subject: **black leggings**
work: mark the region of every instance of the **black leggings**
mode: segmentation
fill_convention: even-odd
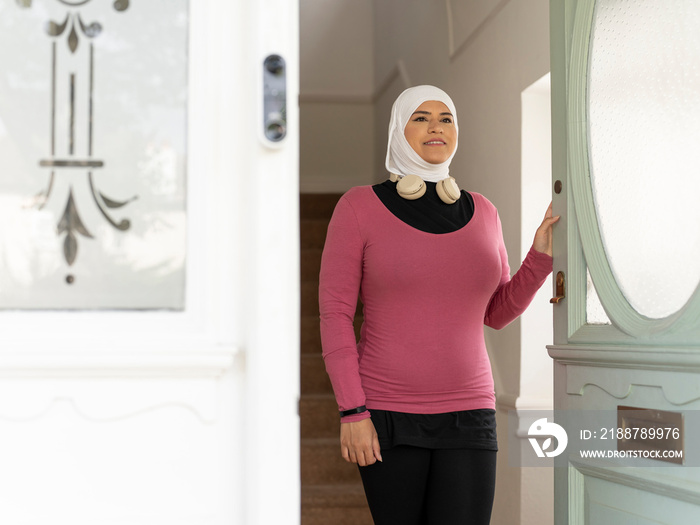
[[[375,525],[489,525],[495,489],[496,451],[471,449],[437,450],[408,446],[397,446],[381,451],[383,462],[359,468],[366,495]]]

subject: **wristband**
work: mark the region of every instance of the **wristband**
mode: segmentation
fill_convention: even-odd
[[[347,416],[357,414],[359,414],[367,411],[367,407],[363,405],[349,410],[341,411],[340,412],[340,416],[341,418]]]

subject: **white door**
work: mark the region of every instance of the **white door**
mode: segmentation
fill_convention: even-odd
[[[697,451],[697,413],[700,403],[700,210],[697,206],[700,124],[700,4],[692,0],[656,1],[564,0],[551,2],[554,208],[563,218],[556,227],[554,273],[561,272],[565,282],[565,298],[554,306],[555,344],[548,349],[555,362],[555,409],[561,413],[606,417],[630,406],[656,418],[629,424],[613,419],[613,428],[589,428],[588,442],[598,442],[596,448],[620,452],[631,442],[619,428],[641,429],[634,448],[678,446],[684,455],[682,464],[644,458],[632,468],[622,457],[583,458],[570,451],[565,464],[555,470],[555,524],[683,524],[700,522],[700,478]],[[682,424],[680,439],[667,440],[664,446],[642,437],[651,428],[673,428]]]
[[[298,324],[298,2],[294,0],[239,2],[208,0],[0,0],[0,415],[0,523],[94,525],[290,524],[299,523]]]

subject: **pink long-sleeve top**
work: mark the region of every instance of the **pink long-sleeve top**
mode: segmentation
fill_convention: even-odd
[[[338,202],[330,222],[322,258],[319,293],[323,355],[340,410],[347,410],[364,405],[371,409],[423,414],[433,414],[495,407],[493,378],[484,340],[483,324],[500,330],[523,312],[552,269],[552,257],[531,249],[516,274],[511,278],[497,209],[482,195],[473,192],[474,216],[464,227],[450,233],[434,234],[415,229],[394,216],[379,199],[370,186],[352,188]],[[353,327],[358,295],[364,306],[364,321],[357,343]],[[343,422],[358,421],[371,415],[367,412],[342,418]]]

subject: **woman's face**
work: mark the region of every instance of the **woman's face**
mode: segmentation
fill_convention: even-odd
[[[445,104],[438,101],[426,101],[419,106],[410,117],[404,129],[404,134],[409,144],[424,161],[433,164],[440,164],[449,159],[455,149],[457,141],[457,131],[454,124],[454,117]]]

